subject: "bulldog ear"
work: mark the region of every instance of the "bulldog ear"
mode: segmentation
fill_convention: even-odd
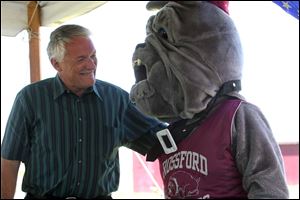
[[[160,9],[170,1],[149,1],[146,6],[146,9],[150,11],[158,10]]]
[[[170,2],[176,2],[176,3],[185,5],[186,4],[188,5],[193,4],[198,1],[149,1],[146,6],[146,9],[150,11],[153,11],[161,9],[163,7]]]
[[[149,1],[146,6],[146,9],[150,11],[158,10],[160,9],[168,3],[170,1]],[[228,5],[229,5],[229,1],[206,1],[215,5],[221,9],[228,14],[229,14]],[[190,4],[194,2],[192,1],[188,1],[190,2],[184,1],[176,1],[177,3],[184,4]]]

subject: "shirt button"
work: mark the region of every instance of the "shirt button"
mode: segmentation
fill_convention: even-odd
[[[79,121],[83,120],[81,119],[83,118],[79,118]]]
[[[81,137],[79,140],[80,144],[82,141]]]
[[[81,185],[80,184],[80,182],[77,182],[77,186]]]
[[[78,164],[81,164],[82,162],[82,160],[80,160],[79,159]]]

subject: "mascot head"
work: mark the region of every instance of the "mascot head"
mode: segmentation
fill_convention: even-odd
[[[190,119],[196,114],[206,109],[208,105],[217,94],[225,83],[234,80],[240,80],[241,76],[243,60],[242,48],[237,30],[232,20],[228,14],[227,6],[229,2],[211,1],[154,1],[148,3],[147,9],[159,9],[156,15],[149,18],[146,28],[147,35],[144,43],[138,44],[133,55],[133,64],[136,80],[130,92],[130,97],[132,101],[136,103],[137,107],[145,113],[165,121],[169,121],[177,118]]]

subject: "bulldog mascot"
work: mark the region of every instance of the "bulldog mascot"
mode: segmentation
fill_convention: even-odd
[[[168,128],[157,133],[158,142],[147,154],[147,161],[159,160],[161,176],[164,184],[165,198],[272,198],[288,198],[288,193],[282,156],[279,147],[274,138],[269,124],[258,107],[246,101],[239,93],[241,85],[243,58],[242,48],[238,32],[228,12],[228,2],[214,1],[150,1],[147,5],[147,9],[159,9],[156,15],[149,18],[146,28],[147,35],[144,43],[138,44],[133,55],[133,59],[136,82],[132,87],[130,94],[131,99],[141,111],[168,123]]]

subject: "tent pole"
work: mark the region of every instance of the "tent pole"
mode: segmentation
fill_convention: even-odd
[[[40,24],[40,6],[39,6],[37,1],[30,1],[27,6],[28,12],[28,26],[29,44],[29,48],[30,68],[30,75],[31,83],[38,81],[41,79],[40,70],[40,34],[39,30]]]

